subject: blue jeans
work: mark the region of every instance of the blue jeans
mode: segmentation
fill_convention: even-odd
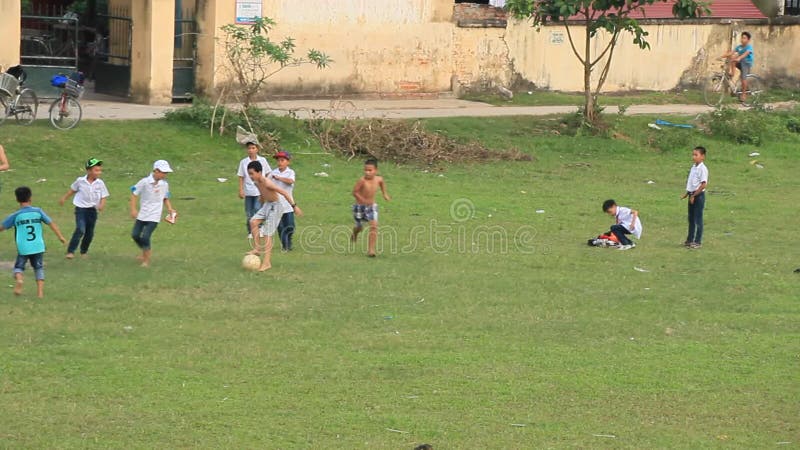
[[[262,205],[259,196],[246,196],[244,200],[244,206],[247,220],[246,223],[246,228],[248,235],[251,231],[250,226],[250,221],[252,218],[260,209]]]
[[[631,234],[629,230],[624,226],[619,224],[615,224],[610,227],[610,231],[616,236],[618,240],[621,245],[631,245],[632,241],[625,235]]]
[[[151,235],[158,225],[158,222],[148,222],[136,220],[132,232],[132,238],[142,250],[149,250],[151,247]]]
[[[76,207],[75,211],[76,227],[68,246],[67,253],[73,254],[80,244],[80,254],[86,254],[93,239],[95,227],[98,215],[96,208],[82,208]]]
[[[38,254],[24,255],[19,255],[18,253],[15,263],[13,273],[24,273],[26,262],[29,261],[35,273],[36,280],[44,280],[44,263],[43,261],[44,253],[36,253]]]
[[[277,229],[283,250],[292,250],[292,238],[295,228],[295,217],[294,212],[287,212],[283,214]]]
[[[703,214],[705,202],[705,192],[704,192],[696,196],[693,203],[688,203],[688,220],[689,224],[688,231],[687,242],[700,244],[702,240],[703,230],[704,225],[703,222]]]

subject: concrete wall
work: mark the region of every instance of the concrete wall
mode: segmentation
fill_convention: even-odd
[[[714,59],[738,42],[739,33],[746,30],[752,33],[756,56],[755,72],[774,83],[797,87],[800,59],[796,55],[800,54],[800,24],[778,26],[733,24],[685,24],[664,23],[647,25],[650,50],[640,50],[629,37],[621,38],[603,91],[647,90],[669,90],[684,84],[695,84],[720,63]],[[571,51],[565,28],[561,26],[545,26],[538,32],[524,22],[515,21],[510,23],[506,37],[515,69],[520,75],[540,88],[564,91],[580,91],[583,85],[583,68]],[[597,55],[608,41],[608,35],[601,35],[592,42],[592,53]],[[577,47],[582,48],[584,35],[580,29],[571,29]]]
[[[20,17],[21,13],[21,4],[20,0],[0,0],[0,27],[2,39],[0,43],[0,67],[4,71],[9,67],[19,64],[20,58],[20,49],[19,38],[21,34],[21,21]]]

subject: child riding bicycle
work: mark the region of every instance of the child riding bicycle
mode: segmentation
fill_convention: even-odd
[[[727,59],[729,63],[728,74],[732,79],[736,68],[740,70],[741,87],[742,87],[739,101],[745,102],[748,90],[747,81],[747,77],[751,72],[754,62],[754,50],[751,41],[751,34],[746,31],[741,33],[740,40],[740,44],[730,51],[725,53],[722,57]]]

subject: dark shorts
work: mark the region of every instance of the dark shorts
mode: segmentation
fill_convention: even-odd
[[[44,253],[36,253],[38,254],[24,255],[19,255],[18,253],[15,263],[13,273],[23,273],[27,262],[29,262],[35,273],[37,280],[44,280]]]
[[[353,218],[355,222],[356,227],[362,228],[364,222],[370,222],[378,220],[378,204],[368,205],[359,205],[357,204],[352,207],[353,214]]]
[[[751,73],[752,65],[744,62],[745,61],[740,61],[736,63],[736,67],[741,71],[741,76],[742,78],[746,77]]]

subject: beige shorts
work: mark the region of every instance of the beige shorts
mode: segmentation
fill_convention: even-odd
[[[269,202],[262,205],[261,209],[252,217],[252,220],[259,220],[263,221],[260,228],[260,236],[272,236],[276,231],[284,212],[280,203],[281,202]]]

